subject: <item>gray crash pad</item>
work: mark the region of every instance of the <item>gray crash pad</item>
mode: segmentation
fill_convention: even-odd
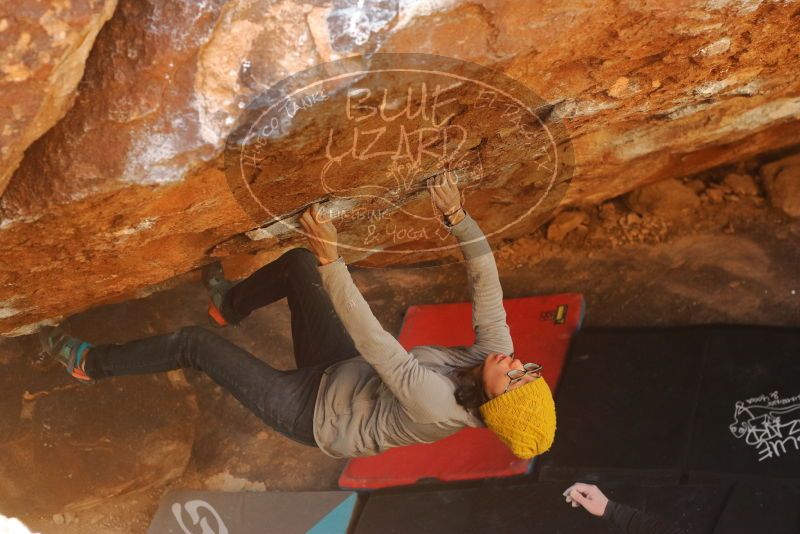
[[[162,496],[158,509],[148,529],[148,534],[192,534],[198,532],[220,534],[289,534],[300,533],[323,534],[342,534],[346,532],[355,508],[357,497],[356,493],[343,491],[325,492],[226,492],[179,490],[169,492]]]

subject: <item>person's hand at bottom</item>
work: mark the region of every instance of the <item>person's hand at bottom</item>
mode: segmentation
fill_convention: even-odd
[[[604,513],[609,500],[601,491],[597,486],[581,483],[575,483],[564,491],[563,495],[566,497],[566,502],[571,503],[573,507],[581,506],[593,515],[601,517]]]

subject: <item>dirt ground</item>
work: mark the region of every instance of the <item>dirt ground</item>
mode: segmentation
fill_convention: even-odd
[[[27,340],[17,339],[0,343],[0,452],[13,461],[0,468],[0,503],[0,513],[21,518],[34,532],[145,532],[161,495],[172,488],[235,490],[292,490],[333,489],[345,463],[277,435],[201,372],[190,370],[147,376],[109,379],[90,386],[73,383],[61,368],[36,366]],[[791,219],[770,207],[760,193],[740,195],[720,187],[721,174],[709,173],[692,185],[701,201],[693,210],[664,217],[633,213],[622,199],[580,210],[578,225],[559,241],[547,238],[547,228],[500,248],[496,254],[506,297],[563,292],[582,292],[588,301],[584,325],[672,325],[716,323],[800,326],[800,220]],[[171,331],[185,325],[206,324],[204,290],[198,281],[130,302],[90,310],[66,321],[68,331],[95,343],[118,342]],[[414,304],[468,300],[462,264],[434,267],[355,270],[354,277],[387,331],[398,333],[406,307]],[[221,330],[221,334],[277,367],[287,369],[293,367],[288,309],[282,301],[255,313],[237,328]]]

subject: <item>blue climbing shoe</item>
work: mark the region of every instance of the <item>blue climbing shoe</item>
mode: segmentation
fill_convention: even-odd
[[[41,349],[43,353],[65,366],[71,376],[82,383],[90,384],[95,382],[89,377],[81,367],[88,350],[94,345],[70,336],[62,329],[58,327],[44,326],[39,331],[38,335]]]

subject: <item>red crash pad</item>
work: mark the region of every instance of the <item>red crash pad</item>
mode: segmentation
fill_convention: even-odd
[[[413,484],[423,479],[452,481],[523,474],[529,472],[532,461],[519,459],[487,428],[466,428],[453,435],[435,443],[394,448],[375,456],[351,459],[339,479],[339,487],[347,489],[372,489]],[[504,305],[514,344],[515,356],[525,362],[534,361],[544,366],[543,374],[551,388],[556,389],[571,337],[581,324],[585,305],[582,295],[572,293],[504,300]],[[471,303],[413,306],[407,311],[399,340],[407,350],[416,346],[435,344],[448,346],[468,345],[474,342],[474,333],[471,323]]]

